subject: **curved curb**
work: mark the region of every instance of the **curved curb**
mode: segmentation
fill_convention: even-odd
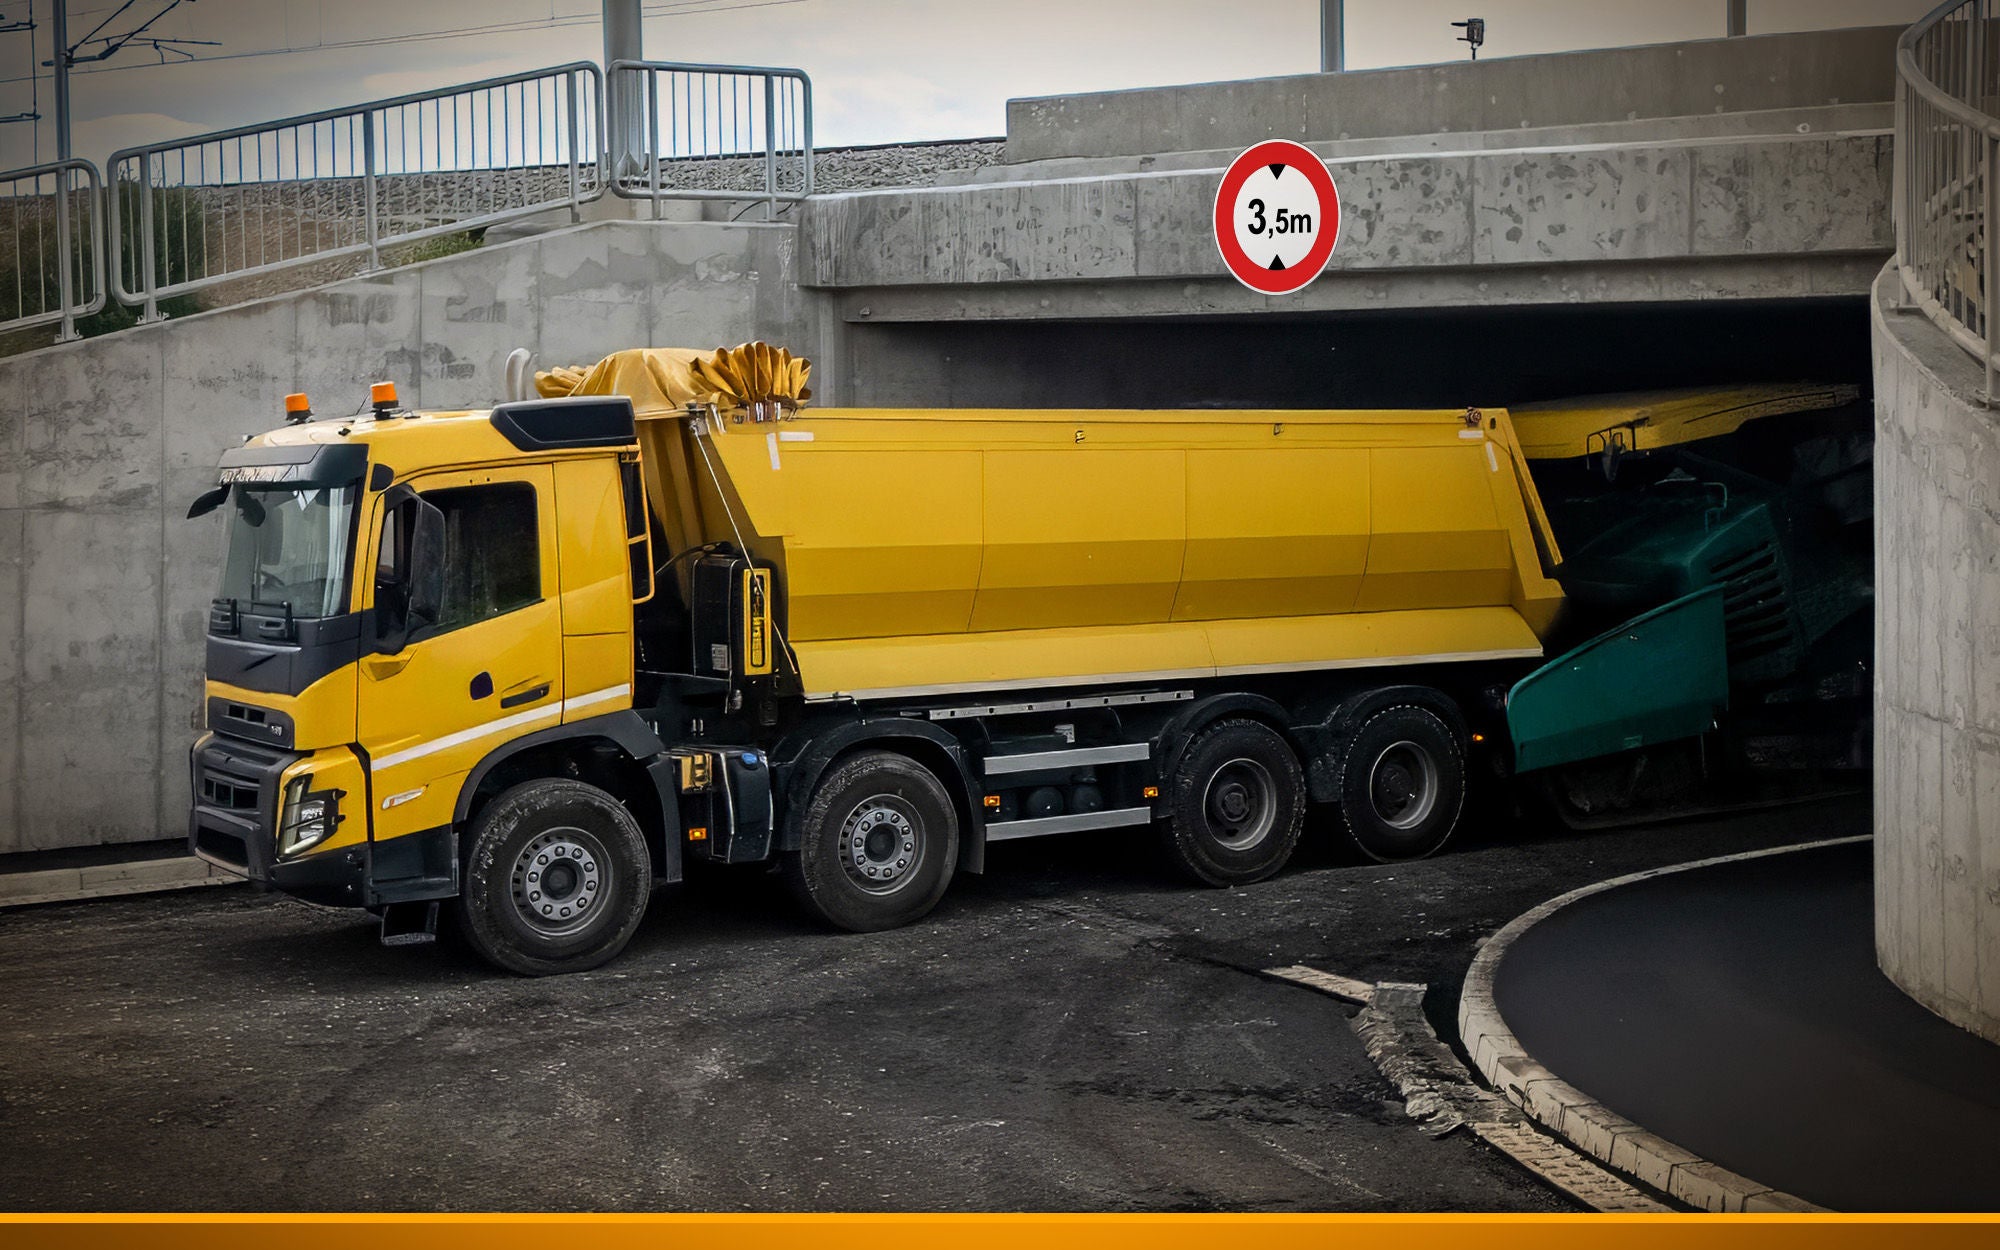
[[[1464,1049],[1483,1078],[1530,1117],[1604,1163],[1694,1207],[1715,1212],[1814,1212],[1826,1209],[1736,1174],[1644,1129],[1565,1082],[1530,1056],[1499,1014],[1492,990],[1498,967],[1511,945],[1533,926],[1576,901],[1604,891],[1673,873],[1819,848],[1870,841],[1868,834],[1715,857],[1622,876],[1565,893],[1514,919],[1483,944],[1466,973],[1457,1021]]]

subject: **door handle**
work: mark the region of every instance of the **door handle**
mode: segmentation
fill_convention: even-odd
[[[538,701],[548,695],[552,687],[552,683],[549,679],[531,678],[528,682],[518,683],[502,696],[500,705],[503,710]]]
[[[372,679],[381,680],[393,677],[405,669],[413,658],[413,653],[406,651],[395,655],[381,655],[365,657],[362,663],[363,670]]]

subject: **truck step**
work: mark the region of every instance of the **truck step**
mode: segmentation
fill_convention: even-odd
[[[985,775],[991,776],[1057,769],[1076,768],[1099,764],[1139,761],[1149,758],[1151,749],[1147,743],[1130,743],[1080,747],[1047,751],[991,756],[984,759],[981,766]]]
[[[441,904],[436,899],[422,902],[393,903],[384,908],[381,915],[380,944],[386,947],[420,945],[435,942]]]
[[[1039,836],[1051,834],[1148,824],[1152,819],[1151,809],[1143,806],[1017,820],[987,824],[986,835],[989,842]]]

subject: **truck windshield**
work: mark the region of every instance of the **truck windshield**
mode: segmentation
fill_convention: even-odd
[[[352,486],[301,489],[238,485],[231,492],[221,597],[236,601],[241,610],[281,613],[288,607],[294,617],[324,619],[344,611],[349,545],[356,488]]]

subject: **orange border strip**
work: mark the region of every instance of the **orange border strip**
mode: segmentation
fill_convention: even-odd
[[[1018,1250],[1025,1242],[1040,1250],[1072,1245],[1097,1250],[1177,1250],[1254,1242],[1255,1250],[1322,1250],[1351,1238],[1376,1236],[1383,1247],[1476,1247],[1480,1250],[1603,1250],[1607,1247],[1701,1246],[1705,1250],[1877,1247],[1893,1236],[1897,1245],[1991,1250],[2000,1234],[2000,1216],[1874,1215],[1244,1215],[403,1215],[61,1215],[0,1215],[0,1237],[19,1250],[93,1250],[100,1246],[141,1244],[175,1250],[314,1250],[354,1250],[407,1245],[432,1250],[547,1250],[553,1236],[572,1235],[589,1250],[709,1250],[810,1245],[815,1250]]]

